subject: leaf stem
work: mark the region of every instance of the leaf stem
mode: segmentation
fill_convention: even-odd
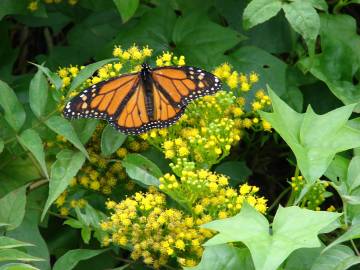
[[[267,212],[270,212],[275,206],[279,204],[280,200],[291,190],[291,187],[287,187],[286,189],[282,191],[282,192],[276,199],[268,209]]]
[[[291,187],[291,193],[288,201],[286,205],[286,206],[290,206],[294,204],[295,198],[295,194],[293,189]],[[299,175],[300,171],[298,166],[297,164],[295,169],[294,176],[296,179]]]

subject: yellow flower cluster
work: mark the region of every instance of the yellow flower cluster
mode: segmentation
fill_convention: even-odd
[[[175,65],[178,66],[184,66],[185,64],[185,57],[182,55],[179,57],[173,55],[173,53],[169,52],[163,52],[163,54],[157,57],[156,61],[156,65],[160,67],[165,66]]]
[[[267,200],[262,197],[257,197],[256,194],[260,189],[255,186],[250,186],[246,184],[241,185],[238,190],[229,186],[228,181],[228,177],[204,169],[198,170],[187,170],[183,169],[179,180],[175,175],[167,174],[160,178],[160,189],[197,217],[197,224],[199,225],[208,222],[209,216],[212,219],[220,219],[232,216],[238,213],[241,208],[244,200],[260,212],[264,213],[267,208],[266,204]],[[195,166],[189,165],[183,166],[188,169]],[[178,168],[172,168],[175,170]]]
[[[195,161],[198,168],[208,168],[215,164],[228,155],[232,146],[238,143],[241,137],[241,131],[238,127],[235,120],[232,116],[230,108],[235,101],[235,97],[229,92],[220,91],[212,96],[206,96],[191,103],[188,107],[186,112],[176,124],[166,129],[154,130],[141,136],[142,138],[146,139],[152,144],[160,147],[164,153],[166,158],[171,159],[174,163],[179,158],[186,158],[190,161]]]
[[[313,210],[321,210],[320,206],[325,200],[327,196],[327,192],[326,189],[329,185],[328,182],[318,180],[310,189],[304,197],[301,206]],[[291,184],[293,191],[296,196],[300,195],[301,191],[305,185],[305,181],[303,177],[304,176],[299,176],[295,177],[291,177]],[[328,211],[332,211],[331,207]]]
[[[69,0],[65,1],[61,0],[41,0],[46,4],[58,4],[63,2],[67,2],[68,4],[73,6],[74,5],[78,3],[78,0]],[[39,9],[39,4],[40,0],[30,0],[30,1],[27,7],[31,12],[34,12]]]
[[[69,67],[60,67],[57,72],[57,73],[62,80],[62,89],[63,89],[69,86],[74,78],[78,75],[79,71],[85,67],[81,65],[80,69],[78,66],[74,66],[70,65]]]
[[[151,57],[152,55],[153,50],[146,46],[141,49],[138,46],[134,45],[126,50],[122,50],[121,46],[115,46],[114,50],[113,51],[113,56],[119,58],[120,62],[122,63],[126,63],[131,65],[130,70],[131,71],[135,72],[140,70],[141,68],[140,64],[142,64],[146,58]]]
[[[228,85],[230,89],[234,89],[239,88],[241,91],[246,92],[250,91],[254,83],[257,83],[259,80],[259,75],[254,72],[253,72],[248,75],[240,73],[240,74],[236,71],[232,70],[232,68],[228,63],[224,63],[215,69],[213,72],[216,76],[223,80]]]
[[[184,171],[180,181],[174,175],[166,174],[160,180],[160,189],[178,202],[187,212],[183,212],[174,208],[167,208],[165,195],[156,191],[153,187],[149,192],[144,194],[139,192],[119,203],[112,201],[107,201],[107,208],[113,211],[108,220],[101,223],[101,228],[110,234],[105,238],[102,244],[107,245],[111,243],[125,247],[132,247],[131,257],[135,260],[141,258],[147,264],[151,265],[156,269],[166,264],[170,257],[175,257],[182,266],[194,266],[199,262],[203,251],[202,244],[214,234],[210,231],[199,227],[215,219],[221,219],[233,216],[240,211],[242,205],[245,201],[263,213],[267,210],[266,199],[255,196],[259,188],[245,184],[236,190],[228,186],[228,178],[222,175],[218,175],[206,170]]]
[[[103,240],[103,244],[107,246],[110,242],[123,247],[132,247],[131,258],[136,260],[141,258],[146,264],[151,265],[157,269],[166,264],[171,257],[176,257],[181,264],[187,266],[193,266],[200,260],[203,250],[201,244],[207,239],[213,235],[209,230],[199,228],[196,223],[193,217],[173,208],[167,208],[165,195],[159,193],[154,189],[150,189],[150,191],[144,194],[139,192],[119,203],[112,201],[107,201],[107,208],[113,211],[109,219],[101,223],[101,228],[110,234]]]

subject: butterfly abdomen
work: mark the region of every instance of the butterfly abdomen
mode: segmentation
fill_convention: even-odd
[[[141,80],[143,84],[143,88],[145,92],[145,105],[147,114],[151,122],[155,119],[154,116],[154,107],[153,92],[152,87],[153,83],[150,72],[150,68],[147,64],[143,64],[141,72],[140,71]]]

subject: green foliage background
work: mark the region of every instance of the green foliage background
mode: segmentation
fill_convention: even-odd
[[[45,269],[131,269],[150,269],[140,262],[129,262],[127,252],[114,248],[103,249],[90,235],[97,232],[102,214],[91,208],[85,209],[85,214],[78,213],[78,220],[67,220],[67,227],[58,214],[47,215],[47,211],[77,173],[88,156],[85,144],[94,132],[96,124],[92,121],[72,123],[49,111],[56,105],[49,88],[48,80],[58,88],[62,82],[55,72],[59,67],[73,65],[87,65],[79,79],[70,86],[74,89],[105,63],[115,44],[129,47],[135,44],[152,48],[155,55],[167,50],[186,57],[186,64],[200,67],[210,71],[223,62],[229,62],[236,70],[246,73],[254,71],[260,75],[259,87],[268,89],[273,105],[273,112],[260,113],[274,128],[273,135],[260,137],[234,160],[223,162],[215,169],[237,180],[244,178],[259,186],[271,205],[266,218],[247,205],[237,216],[224,220],[213,221],[205,226],[220,233],[207,242],[202,262],[193,269],[296,270],[355,269],[360,261],[358,247],[360,211],[360,161],[359,157],[360,129],[358,114],[360,110],[360,39],[359,35],[360,11],[358,0],[251,0],[170,0],[79,0],[74,6],[65,2],[49,4],[39,0],[36,11],[29,11],[29,0],[0,0],[0,266],[0,270]],[[130,156],[122,163],[130,177],[144,186],[157,183],[161,174],[170,170],[160,152],[153,149],[146,156]],[[313,184],[320,178],[330,183],[332,195],[326,203],[327,207],[334,204],[338,213],[316,212],[297,207]],[[47,159],[48,154],[43,147],[43,142],[55,134],[63,135],[75,147],[58,152],[54,160]],[[111,155],[126,139],[107,126],[102,136],[101,150],[104,155]],[[300,194],[289,197],[287,179],[300,173],[305,177],[306,183]],[[239,245],[227,245],[228,242],[239,242]],[[38,95],[38,89],[44,89],[43,95]],[[269,233],[269,220],[273,233]]]

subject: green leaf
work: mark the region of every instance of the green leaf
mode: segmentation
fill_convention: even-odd
[[[314,8],[321,10],[326,11],[328,10],[328,6],[326,1],[324,0],[309,0],[309,1]],[[296,0],[299,1],[303,1],[301,0]]]
[[[121,16],[124,23],[128,21],[135,13],[138,8],[139,4],[139,0],[113,0],[113,1],[117,8]]]
[[[118,131],[108,124],[104,129],[102,133],[101,140],[101,151],[103,155],[108,156],[117,151],[119,147],[123,144],[127,137],[128,136]]]
[[[162,172],[157,166],[157,165],[150,161],[150,160],[139,154],[128,154],[122,162],[123,167],[124,166],[129,177],[145,187],[150,185],[155,186],[159,186],[160,183],[158,178],[162,177]]]
[[[26,13],[26,9],[27,3],[24,1],[23,1],[4,0],[3,0],[1,4],[2,4],[0,8],[0,21],[5,15],[14,14],[24,14]]]
[[[116,58],[110,58],[112,59],[107,59],[93,63],[80,70],[80,71],[77,75],[72,82],[70,87],[69,92],[71,92],[78,87],[91,76],[93,75],[95,71],[96,71],[100,68],[106,64],[112,62],[120,60]]]
[[[86,144],[89,140],[93,134],[96,129],[97,125],[98,125],[99,121],[98,119],[77,119],[71,122],[82,144]]]
[[[347,183],[351,192],[353,190],[360,186],[360,156],[354,156],[350,162],[348,169],[347,178]]]
[[[328,249],[319,256],[315,261],[310,270],[343,270],[347,268],[339,268],[342,263],[349,258],[353,257],[354,253],[351,248],[342,245],[338,245],[338,246],[333,247],[330,249]]]
[[[75,219],[71,218],[68,218],[63,224],[69,225],[71,227],[77,229],[79,229],[83,227],[83,224],[79,221]]]
[[[43,210],[42,214],[41,219],[43,219],[47,211],[51,205],[56,199],[66,188],[69,184],[73,176],[75,176],[82,166],[85,160],[85,158],[83,154],[79,152],[74,153],[73,151],[67,150],[63,150],[57,155],[57,159],[51,167],[51,172],[49,186],[49,195]]]
[[[326,247],[323,251],[324,252],[330,249],[339,244],[353,239],[357,239],[360,238],[360,224],[355,224],[350,227],[349,227],[347,231],[339,237]]]
[[[0,236],[0,249],[5,249],[21,247],[26,246],[33,246],[32,244],[23,242],[9,237],[4,236]]]
[[[71,250],[67,252],[61,257],[57,260],[53,268],[53,270],[65,270],[63,269],[69,270],[73,269],[78,263],[78,262],[89,259],[98,255],[106,251],[107,251],[107,249],[99,250],[77,249],[75,250]]]
[[[359,264],[360,264],[360,257],[354,255],[354,256],[347,258],[340,263],[335,270],[343,270],[348,269],[353,266]]]
[[[44,114],[47,102],[48,94],[48,82],[42,71],[39,69],[33,78],[30,83],[29,94],[29,100],[30,106],[32,110],[37,117],[43,116]]]
[[[283,267],[284,270],[296,270],[311,269],[311,267],[314,263],[316,259],[320,256],[321,251],[324,247],[321,247],[317,248],[302,248],[295,251],[291,253],[291,254],[286,260]]]
[[[277,0],[252,0],[245,9],[244,11],[243,18],[243,25],[245,29],[248,29],[256,25],[264,22],[275,16],[281,9],[282,5],[281,1]]]
[[[5,261],[23,261],[27,262],[34,261],[42,261],[43,259],[32,256],[25,253],[21,251],[14,249],[2,249],[4,250],[0,250],[0,262]]]
[[[217,166],[215,170],[215,171],[224,175],[229,176],[233,183],[239,184],[240,183],[244,183],[248,177],[252,174],[251,170],[247,167],[245,162],[243,161],[226,161]]]
[[[248,205],[244,204],[240,213],[233,217],[221,220],[217,220],[204,225],[205,228],[218,231],[219,233],[205,243],[205,246],[215,245],[224,243],[241,241],[248,247],[251,253],[256,270],[276,270],[285,259],[295,250],[302,248],[307,248],[320,247],[320,242],[317,236],[321,230],[336,220],[341,214],[322,211],[312,211],[295,206],[284,208],[280,206],[275,216],[272,226],[271,233],[269,224],[264,216]]]
[[[254,268],[249,250],[246,248],[240,248],[232,246],[225,244],[220,245],[210,246],[205,248],[201,261],[197,266],[193,267],[184,267],[185,270],[209,270],[207,269],[216,270],[253,270]]]
[[[40,269],[28,264],[18,263],[9,263],[11,264],[7,264],[0,267],[0,270],[40,270]]]
[[[26,200],[26,186],[23,186],[9,193],[0,199],[0,223],[11,224],[7,228],[8,230],[12,230],[18,227],[21,223],[24,217],[25,212]]]
[[[313,54],[315,47],[315,40],[319,33],[320,29],[320,20],[319,16],[316,11],[309,2],[305,1],[294,1],[292,2],[283,4],[283,8],[286,17],[293,29],[301,35],[305,40],[307,44],[309,51]]]
[[[19,140],[22,145],[31,152],[39,164],[46,178],[48,178],[48,174],[46,165],[44,149],[42,140],[38,133],[35,130],[31,129],[27,129],[19,136]]]
[[[0,139],[0,155],[3,151],[4,147],[4,141],[1,137]]]
[[[54,247],[52,246],[53,240],[46,242],[40,232],[40,228],[39,223],[41,212],[44,206],[48,193],[48,187],[44,185],[34,189],[29,193],[28,193],[26,206],[26,210],[25,215],[23,221],[20,226],[13,230],[7,233],[7,237],[8,236],[21,241],[33,244],[33,246],[26,246],[21,249],[27,253],[27,254],[44,259],[43,261],[33,262],[32,265],[42,270],[50,270],[50,257],[48,247],[50,248]],[[56,239],[57,234],[53,235]]]
[[[53,116],[50,118],[45,122],[48,127],[52,130],[58,134],[63,136],[69,141],[77,148],[88,158],[89,158],[88,154],[85,148],[79,139],[73,127],[68,120],[65,119],[59,116]]]
[[[357,32],[356,20],[352,17],[347,15],[337,15],[321,14],[321,27],[320,31],[321,43],[321,53],[315,55],[315,56],[304,59],[299,62],[299,66],[305,71],[309,71],[318,79],[326,83],[333,94],[345,104],[352,104],[360,101],[360,85],[353,79],[360,66],[360,53],[358,49],[360,46],[360,38]],[[360,112],[360,107],[358,104],[356,111]]]
[[[259,74],[260,80],[256,83],[257,87],[265,89],[268,85],[274,89],[278,95],[282,96],[287,94],[288,88],[288,84],[286,78],[288,68],[287,64],[271,54],[259,48],[251,46],[242,46],[229,55],[227,60],[230,64],[234,66],[235,70],[241,70],[241,72],[248,73],[255,71]],[[247,100],[253,100],[255,91],[248,91],[250,92],[244,93]],[[247,108],[251,111],[251,106]],[[277,76],[272,75],[277,73]]]
[[[330,165],[327,169],[325,173],[325,176],[329,178],[331,181],[335,182],[339,179],[340,181],[345,183],[347,178],[347,173],[350,161],[348,158],[343,157],[339,155],[336,155]]]
[[[85,244],[88,244],[91,238],[91,229],[88,227],[82,227],[81,232],[81,237]]]
[[[215,57],[222,57],[226,51],[232,48],[242,40],[246,39],[235,31],[228,27],[224,27],[211,21],[205,16],[202,14],[195,13],[187,16],[179,17],[176,22],[173,30],[172,39],[176,46],[176,53],[179,54],[186,55],[186,64],[192,64],[197,66],[201,65],[211,68],[216,64],[219,64]],[[214,57],[207,57],[211,55]]]
[[[0,80],[0,106],[3,108],[4,112],[4,117],[5,119],[8,123],[15,131],[19,131],[23,124],[24,124],[26,116],[25,112],[21,104],[18,100],[16,95],[13,90],[9,87],[9,85],[4,82]]]
[[[34,65],[46,75],[50,81],[55,87],[58,91],[60,89],[62,85],[62,81],[60,77],[54,72],[51,72],[48,68],[43,66],[44,65],[39,65],[34,63],[30,63]]]
[[[0,198],[18,188],[26,184],[42,177],[39,172],[35,167],[33,163],[30,159],[11,159],[8,155],[6,162],[6,166],[2,167],[0,171]],[[6,154],[4,152],[4,157]]]
[[[261,117],[267,120],[280,135],[290,147],[296,156],[297,162],[302,174],[309,183],[313,183],[324,174],[327,168],[330,164],[336,153],[360,146],[360,132],[348,126],[347,121],[356,105],[348,105],[329,112],[323,115],[318,115],[314,113],[310,106],[304,114],[297,113],[293,110],[284,102],[269,88],[270,99],[271,98],[274,112],[270,113],[260,112]]]

